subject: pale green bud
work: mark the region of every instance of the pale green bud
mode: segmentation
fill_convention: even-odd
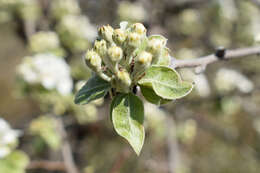
[[[121,70],[119,71],[118,71],[116,75],[119,80],[120,81],[127,87],[129,87],[131,84],[131,79],[129,73],[125,70]]]
[[[152,54],[148,52],[144,51],[140,53],[137,58],[137,62],[141,63],[139,64],[148,65],[149,66],[152,60]]]
[[[102,67],[101,69],[102,61],[102,60],[98,53],[93,50],[89,50],[89,52],[88,50],[85,56],[85,61],[88,67],[98,74],[100,77],[107,81],[110,81],[111,79],[111,78],[102,72]]]
[[[132,25],[132,31],[137,33],[141,35],[146,35],[147,30],[146,29],[143,24],[139,23],[136,23]]]
[[[94,48],[96,52],[98,52],[99,55],[104,56],[106,55],[107,48],[106,41],[104,40],[99,40],[101,41],[96,40],[94,44]]]
[[[109,41],[111,44],[113,41],[112,37],[114,30],[110,25],[106,25],[108,26],[103,26],[99,28],[99,35],[104,39],[107,41]]]
[[[139,77],[143,75],[145,71],[151,64],[153,56],[151,53],[145,51],[141,52],[137,57],[136,60],[137,61],[134,67],[134,69],[131,75],[133,79],[134,82],[138,81]]]
[[[113,46],[108,49],[108,54],[110,58],[113,62],[119,62],[122,58],[123,54],[123,50],[119,47],[117,46]]]
[[[141,35],[135,32],[131,33],[129,33],[128,38],[128,45],[133,46],[131,47],[136,47],[140,46],[142,39]]]
[[[160,39],[152,38],[153,39],[149,40],[148,45],[149,52],[150,51],[153,53],[160,53],[163,48],[165,47],[166,43],[164,40]]]
[[[115,43],[120,45],[126,40],[127,36],[124,30],[120,29],[115,29],[113,35],[113,39]]]
[[[93,71],[97,72],[101,71],[101,66],[102,62],[101,58],[98,53],[93,50],[89,50],[89,52],[88,50],[85,56],[85,59],[86,63]]]

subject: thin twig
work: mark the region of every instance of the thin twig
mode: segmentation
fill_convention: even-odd
[[[226,50],[224,56],[220,58],[221,57],[218,57],[214,54],[198,58],[181,60],[173,59],[171,63],[171,67],[174,68],[194,67],[196,67],[200,66],[205,67],[209,64],[220,61],[221,60],[225,60],[241,58],[246,56],[255,55],[259,55],[260,53],[260,46],[256,46],[256,47],[243,48],[234,50]]]
[[[63,162],[55,161],[50,161],[43,160],[39,161],[31,161],[29,165],[28,164],[27,169],[42,169],[50,171],[66,171],[66,168]]]
[[[63,140],[63,142],[61,148],[62,153],[64,161],[65,166],[68,173],[79,173],[78,168],[77,168],[73,158],[72,150],[69,142],[67,138],[67,134],[64,127],[63,122],[61,118],[57,118],[58,126],[58,130]]]

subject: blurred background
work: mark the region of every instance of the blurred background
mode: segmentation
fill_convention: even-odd
[[[145,173],[245,173],[260,173],[260,62],[259,57],[255,56],[209,65],[205,71],[198,73],[198,69],[189,68],[177,69],[184,80],[195,82],[195,87],[191,94],[182,99],[157,107],[145,102],[145,120],[146,138],[141,155],[137,157],[125,140],[116,134],[109,119],[109,109],[110,97],[105,98],[84,106],[78,106],[73,103],[75,93],[90,76],[91,72],[83,63],[82,56],[92,45],[97,36],[97,28],[105,24],[109,24],[115,28],[119,28],[119,21],[142,22],[148,28],[148,35],[155,34],[160,34],[169,39],[167,45],[171,50],[171,55],[177,59],[195,58],[213,53],[217,47],[222,46],[229,49],[260,45],[260,1],[254,0],[131,0],[127,1],[119,0],[0,0],[0,173],[76,173],[67,169],[66,164],[70,153],[78,170],[83,173]]]

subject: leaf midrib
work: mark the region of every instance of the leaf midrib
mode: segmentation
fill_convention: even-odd
[[[79,91],[79,95],[82,95],[87,92],[93,91],[94,90],[106,88],[111,86],[108,84],[105,85],[99,85],[94,87],[90,89],[81,89],[83,90]],[[84,93],[82,93],[83,91]]]
[[[165,86],[171,88],[182,88],[184,87],[179,87],[176,85],[170,85],[166,83],[161,82],[156,80],[150,79],[142,79],[142,82],[140,82],[141,84],[145,83],[149,83],[149,82],[153,84],[153,83],[157,83]],[[180,82],[175,83],[177,84]]]

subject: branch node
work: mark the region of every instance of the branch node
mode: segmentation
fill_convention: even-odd
[[[215,53],[215,56],[220,60],[224,60],[225,59],[226,49],[225,48],[221,46],[222,47],[218,47]]]

